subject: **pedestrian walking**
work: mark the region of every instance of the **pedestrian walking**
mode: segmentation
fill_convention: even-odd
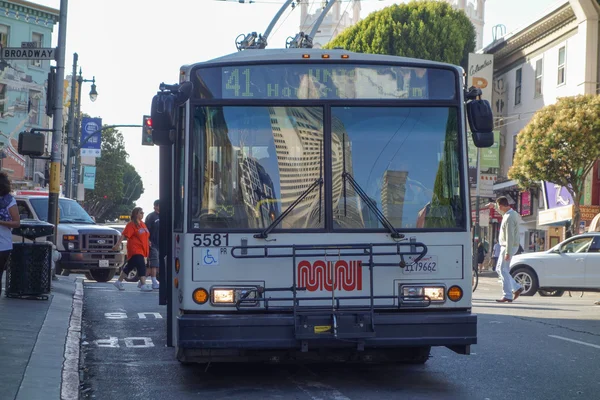
[[[149,214],[145,219],[145,223],[150,233],[150,245],[148,261],[148,276],[150,276],[152,280],[152,289],[159,289],[159,283],[157,279],[157,275],[159,267],[159,215],[160,213],[159,200],[154,201],[154,211]]]
[[[496,271],[496,268],[500,254],[501,247],[496,238],[495,243],[493,248],[492,261],[492,267],[493,271]]]
[[[478,265],[479,273],[483,272],[483,264],[485,259],[485,255],[487,252],[482,242],[480,242],[477,248]]]
[[[518,217],[516,213],[510,206],[507,198],[502,196],[496,200],[496,205],[503,217],[501,224],[499,236],[500,252],[497,267],[497,272],[502,283],[503,297],[496,302],[511,302],[517,299],[524,289],[523,287],[518,284],[510,274],[510,260],[519,251],[519,240]]]
[[[8,259],[13,248],[12,235],[12,229],[20,227],[20,216],[15,198],[11,194],[11,182],[8,176],[5,172],[0,172],[0,296],[2,291],[2,278]]]
[[[137,286],[143,291],[152,291],[153,289],[146,285],[146,259],[149,254],[149,238],[150,234],[143,220],[144,213],[141,207],[136,207],[132,210],[130,222],[125,227],[119,239],[113,248],[114,251],[119,251],[123,238],[127,238],[127,264],[122,270],[118,280],[113,283],[120,290],[125,290],[123,281],[135,266],[140,280]]]

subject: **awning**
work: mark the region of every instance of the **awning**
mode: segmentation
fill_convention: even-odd
[[[513,180],[503,182],[494,184],[493,186],[493,190],[496,191],[510,188],[518,185],[517,181]]]
[[[543,226],[564,226],[568,222],[572,220],[573,214],[573,208],[572,204],[567,206],[558,207],[547,210],[542,210],[538,212],[538,225]]]

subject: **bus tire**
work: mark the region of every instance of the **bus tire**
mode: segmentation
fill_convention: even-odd
[[[404,357],[400,361],[404,364],[420,365],[425,364],[430,357],[431,346],[424,346],[422,347],[418,347],[410,348],[406,349]]]

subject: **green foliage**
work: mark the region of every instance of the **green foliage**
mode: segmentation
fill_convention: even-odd
[[[510,178],[518,181],[520,186],[528,188],[543,180],[555,183],[568,188],[574,200],[574,214],[572,230],[579,229],[579,206],[584,186],[585,178],[600,155],[600,95],[580,95],[578,96],[561,98],[554,104],[545,107],[536,113],[530,122],[518,135],[518,143],[513,164],[508,174]]]
[[[331,42],[327,44],[324,48],[342,47],[350,51],[365,53],[395,55],[449,63],[466,67],[469,53],[474,51],[476,34],[474,27],[466,15],[462,10],[456,10],[447,3],[438,1],[413,1],[406,4],[396,4],[373,13],[355,25],[345,30]]]
[[[101,157],[96,160],[96,181],[94,190],[86,190],[85,200],[83,205],[90,215],[94,216],[98,222],[116,219],[118,215],[124,214],[129,215],[134,206],[134,202],[140,197],[144,190],[141,178],[132,165],[127,162],[128,155],[125,149],[122,133],[116,129],[110,128],[102,131]]]

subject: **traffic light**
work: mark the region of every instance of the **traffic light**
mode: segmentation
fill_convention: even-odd
[[[153,141],[152,132],[152,120],[150,116],[148,115],[144,115],[143,118],[143,124],[142,141],[142,145],[152,146],[154,145]]]

